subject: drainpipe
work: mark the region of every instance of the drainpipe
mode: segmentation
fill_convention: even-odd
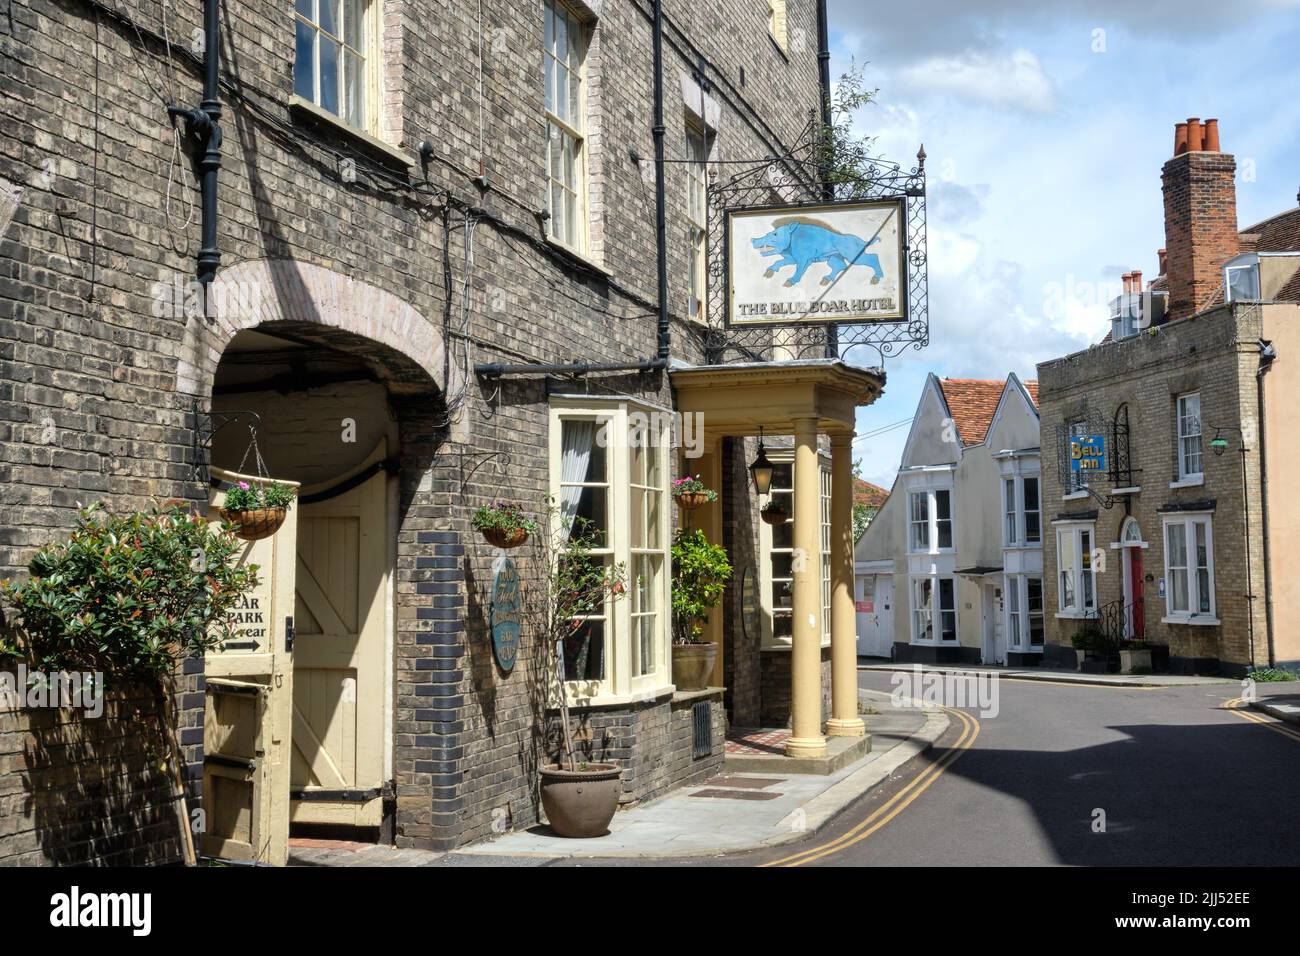
[[[199,152],[197,164],[200,176],[202,221],[201,246],[196,256],[198,280],[204,292],[204,314],[211,318],[207,293],[217,271],[221,256],[217,241],[217,189],[221,158],[222,131],[219,124],[222,109],[218,94],[218,83],[220,59],[219,16],[220,0],[204,0],[204,84],[200,107],[190,108],[169,104],[168,113],[185,121],[187,135]]]
[[[1261,485],[1261,522],[1263,531],[1262,538],[1268,660],[1269,667],[1275,666],[1274,619],[1273,594],[1271,579],[1270,534],[1269,513],[1269,488],[1268,484],[1264,378],[1276,357],[1276,352],[1271,344],[1261,340],[1259,344],[1260,352],[1260,364],[1256,374],[1257,403],[1259,430],[1258,442]]]
[[[832,123],[830,58],[827,0],[817,0],[818,55],[820,104],[820,112],[823,128],[823,135],[829,137]],[[828,323],[826,327],[826,358],[839,358],[838,324]],[[834,185],[829,182],[830,168],[828,158],[823,155],[821,167],[822,189],[822,199],[829,202],[835,199]]]
[[[671,338],[668,304],[667,247],[666,234],[665,130],[663,98],[663,21],[662,0],[653,0],[653,80],[654,114],[652,132],[654,143],[656,170],[656,230],[657,252],[658,308],[657,355],[659,360],[666,363],[670,356]]]

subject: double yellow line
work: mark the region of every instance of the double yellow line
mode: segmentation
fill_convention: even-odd
[[[795,867],[816,861],[840,852],[870,836],[887,824],[935,782],[953,762],[972,746],[980,731],[980,725],[977,719],[959,710],[945,707],[943,711],[963,725],[958,739],[939,760],[929,766],[901,790],[849,831],[832,841],[784,858],[763,864],[767,867],[778,866]]]
[[[1243,718],[1296,741],[1300,743],[1300,731],[1290,725],[1251,710],[1245,699],[1240,697],[1225,701],[1222,707]]]

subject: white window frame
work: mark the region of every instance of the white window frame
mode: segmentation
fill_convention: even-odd
[[[1259,301],[1262,297],[1260,267],[1260,256],[1255,253],[1246,253],[1229,260],[1224,266],[1224,282],[1225,302],[1244,301]],[[1236,299],[1233,294],[1233,280],[1235,275],[1242,272],[1253,275],[1253,287],[1254,295]]]
[[[773,542],[773,527],[766,522],[759,522],[760,605],[763,611],[763,622],[760,645],[763,650],[789,650],[792,645],[791,638],[784,636],[778,637],[775,633],[775,618],[792,615],[792,608],[777,613],[774,590],[778,580],[773,573],[772,558],[777,553],[793,553],[793,544],[788,548],[775,548]],[[830,490],[832,486],[831,463],[828,457],[819,453],[819,482],[821,565],[819,576],[823,603],[821,647],[830,647],[830,583],[831,509]],[[794,452],[792,447],[768,447],[766,453],[773,464],[789,466],[793,475]],[[787,525],[793,525],[793,489],[778,484],[775,478],[768,494],[759,497],[760,508],[769,503],[774,494],[786,495],[791,504]]]
[[[1058,523],[1055,528],[1057,550],[1056,554],[1058,605],[1057,618],[1084,618],[1097,611],[1096,567],[1093,557],[1097,549],[1096,528],[1094,522]],[[1065,575],[1069,575],[1068,579],[1075,599],[1067,605],[1066,598]],[[1084,549],[1082,539],[1085,533],[1089,538],[1089,547]],[[1091,595],[1090,603],[1083,600],[1086,591]]]
[[[581,256],[586,256],[590,245],[588,208],[587,133],[587,55],[590,47],[589,26],[576,8],[565,0],[543,0],[544,32],[543,64],[545,124],[546,132],[544,166],[546,170],[546,235],[549,240]],[[577,86],[576,114],[565,120],[554,108],[553,95],[561,68]],[[573,157],[573,183],[566,182],[561,168],[558,179],[552,165],[553,151],[552,143],[561,140],[571,149]],[[556,55],[556,22],[564,22],[568,39],[576,28],[576,43],[572,50],[565,50],[565,61],[562,65]],[[572,214],[566,214],[562,204],[557,215],[556,189],[572,198]],[[570,60],[571,55],[577,58],[576,70]],[[572,236],[568,235],[568,225],[574,226]],[[570,101],[568,107],[574,109],[574,104]]]
[[[1178,395],[1175,400],[1175,418],[1177,441],[1176,449],[1178,482],[1193,484],[1204,480],[1204,455],[1203,432],[1201,417],[1201,396],[1199,390]],[[1196,445],[1195,460],[1200,467],[1194,470],[1190,469],[1191,457],[1185,443],[1195,440]],[[1194,399],[1196,406],[1195,415],[1191,416],[1185,413],[1185,404]]]
[[[1042,548],[1042,484],[1038,474],[1002,473],[1003,529],[1003,548]],[[1036,508],[1028,509],[1025,491],[1025,481],[1032,481],[1036,489]],[[1032,514],[1037,517],[1037,537],[1030,541],[1028,516]]]
[[[1034,573],[1004,575],[1005,609],[1005,620],[1008,648],[1019,653],[1042,653],[1045,643],[1045,608],[1042,603],[1045,597],[1045,584],[1042,575]],[[1029,587],[1031,580],[1039,583],[1039,608],[1036,612],[1031,609],[1029,597]],[[1039,620],[1043,642],[1036,645],[1031,642],[1034,618]]]
[[[911,642],[914,646],[960,646],[960,623],[958,607],[957,576],[949,574],[936,573],[910,576],[908,594]],[[931,602],[929,607],[920,606],[919,591],[928,581],[930,585]],[[944,614],[952,614],[952,640],[942,638]],[[941,603],[944,582],[951,586],[952,608],[945,608]],[[940,636],[927,638],[921,636],[926,629],[925,624],[929,625],[929,632]],[[939,622],[933,619],[939,614]]]
[[[1166,613],[1161,622],[1200,625],[1219,625],[1217,614],[1212,514],[1205,512],[1184,513],[1162,515],[1162,547],[1164,559]],[[1183,536],[1186,564],[1174,564],[1170,545],[1171,530],[1178,528]],[[1185,575],[1187,603],[1186,608],[1174,607],[1175,575],[1179,570]],[[1198,528],[1204,530],[1206,562],[1203,567],[1199,562],[1196,538]],[[1207,597],[1208,610],[1201,610],[1201,597]],[[1203,568],[1206,580],[1200,580]]]
[[[912,489],[908,493],[908,552],[914,554],[946,554],[956,551],[955,488],[951,484]],[[942,520],[938,515],[938,499],[941,494],[947,494],[949,516]],[[942,522],[948,524],[949,545],[940,546],[939,527]],[[925,504],[925,517],[918,520],[915,516],[915,501],[921,497]],[[918,542],[917,530],[924,530],[925,542]]]
[[[293,21],[295,58],[292,71],[293,101],[308,104],[314,110],[346,126],[378,139],[382,136],[382,93],[383,61],[381,3],[377,0],[355,0],[362,5],[360,27],[363,35],[359,46],[344,37],[345,16],[348,0],[298,0],[294,6]],[[323,40],[340,43],[340,53],[337,65],[337,110],[331,110],[322,102],[320,45]],[[297,35],[302,29],[312,32],[312,88],[310,97],[298,93]],[[360,122],[347,115],[346,95],[349,55],[361,61],[359,90],[362,116]],[[337,11],[337,34],[324,29],[320,13],[321,6],[332,1]],[[309,7],[310,14],[303,13],[302,6]]]
[[[783,53],[788,51],[787,0],[766,0],[768,9],[767,22],[768,31],[773,41]]]
[[[657,697],[671,690],[671,569],[671,427],[664,427],[672,412],[629,399],[602,400],[584,396],[552,396],[549,413],[550,490],[558,499],[562,470],[562,423],[567,420],[586,420],[598,422],[596,441],[604,440],[607,463],[607,512],[606,546],[598,551],[608,562],[622,563],[628,571],[626,593],[608,603],[603,613],[606,623],[604,676],[600,679],[570,680],[566,685],[570,702],[577,704],[623,703]],[[647,420],[654,429],[659,463],[657,547],[636,548],[632,540],[633,472],[636,450],[626,436],[634,436],[638,424]],[[659,559],[661,571],[655,590],[656,628],[653,647],[654,665],[645,674],[634,673],[639,649],[634,647],[635,555],[652,554]]]
[[[697,322],[705,322],[708,293],[708,251],[707,247],[708,213],[708,159],[710,151],[711,137],[704,123],[688,114],[685,123],[687,190],[688,292],[688,317]]]

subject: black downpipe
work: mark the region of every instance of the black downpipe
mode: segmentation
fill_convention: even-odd
[[[1266,414],[1264,376],[1269,372],[1276,355],[1271,345],[1261,341],[1260,346],[1261,355],[1259,368],[1256,373],[1256,382],[1258,421],[1258,451],[1261,488],[1261,523],[1263,531],[1263,579],[1265,593],[1266,633],[1268,656],[1268,666],[1273,667],[1277,663],[1275,654],[1273,593],[1272,589],[1268,470],[1266,435]]]
[[[665,163],[665,130],[663,96],[663,21],[662,0],[653,0],[653,71],[654,117],[652,131],[654,143],[656,170],[656,221],[658,304],[657,354],[660,361],[666,364],[670,356],[671,342],[668,302],[668,288]]]
[[[580,362],[553,364],[508,363],[477,363],[474,367],[475,375],[481,378],[491,379],[520,375],[580,375],[621,372],[647,372],[665,369],[668,363],[662,359],[651,359],[637,362],[621,363],[594,363]]]
[[[829,148],[832,126],[830,54],[827,0],[817,0],[818,58],[823,144],[823,150]],[[823,152],[821,167],[822,199],[829,202],[835,199],[834,185],[830,181],[830,158]],[[839,359],[838,325],[829,322],[826,327],[826,358]]]
[[[170,116],[184,118],[187,134],[198,152],[197,165],[200,179],[202,219],[201,246],[196,256],[198,280],[204,292],[205,315],[211,318],[207,293],[219,266],[221,257],[217,235],[217,199],[218,175],[221,165],[222,131],[219,122],[223,111],[218,92],[220,59],[219,16],[220,0],[204,0],[204,83],[201,103],[197,109],[171,105],[167,108]]]

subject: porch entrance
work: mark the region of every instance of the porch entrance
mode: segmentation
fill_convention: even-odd
[[[291,822],[376,827],[382,823],[385,739],[385,688],[388,578],[386,500],[384,463],[385,444],[382,440],[362,465],[337,480],[302,488],[296,543],[296,638],[295,642],[291,782]]]
[[[1142,538],[1140,527],[1135,518],[1129,517],[1124,521],[1118,546],[1122,553],[1123,615],[1123,635],[1126,640],[1141,641],[1145,639],[1145,621],[1144,604],[1145,578],[1143,552],[1149,545]]]
[[[982,662],[986,665],[1005,666],[1007,658],[1004,623],[1005,611],[1002,585],[986,584],[982,588],[983,618],[983,637]]]

